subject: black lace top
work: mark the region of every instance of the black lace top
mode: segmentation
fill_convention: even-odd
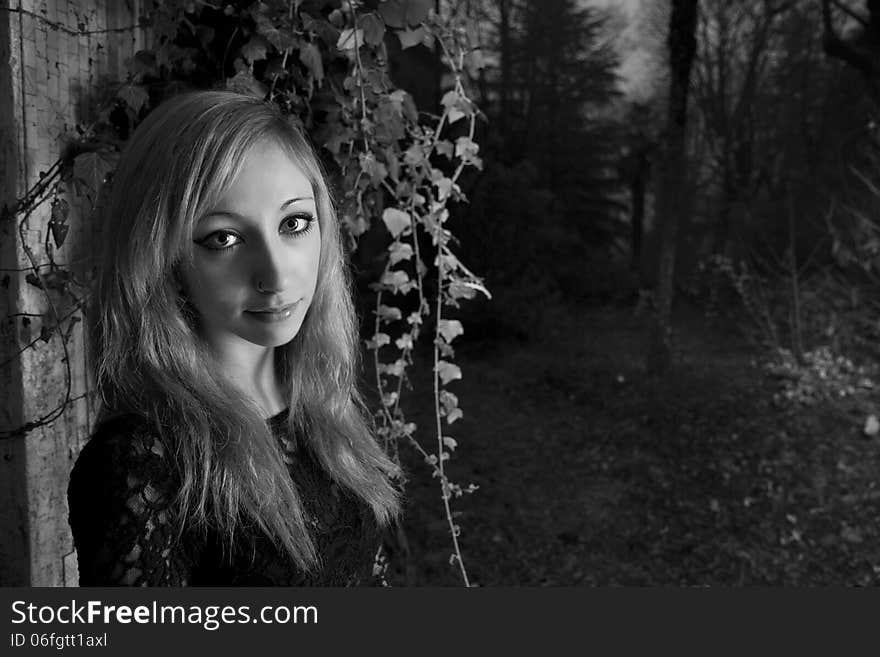
[[[82,450],[72,472],[68,491],[69,519],[79,564],[80,586],[132,585],[137,586],[327,586],[374,585],[383,583],[379,529],[369,508],[333,481],[316,460],[305,441],[299,441],[287,431],[285,411],[267,420],[271,429],[281,443],[290,472],[301,496],[321,566],[313,574],[305,574],[261,532],[250,526],[238,531],[233,551],[225,550],[220,536],[185,532],[178,541],[174,503],[178,483],[160,438],[135,416],[118,417],[101,424]]]

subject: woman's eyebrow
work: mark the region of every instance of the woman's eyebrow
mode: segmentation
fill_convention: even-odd
[[[309,200],[313,201],[315,197],[311,196],[304,196],[302,197],[297,197],[290,199],[286,201],[282,204],[280,209],[282,210],[292,204],[300,201]]]
[[[207,213],[200,218],[199,221],[203,220],[215,215],[223,215],[238,219],[246,219],[245,216],[231,210],[221,209],[213,210]],[[280,210],[283,210],[292,204],[302,201],[314,201],[314,197],[310,196],[294,197],[286,201],[280,206]]]

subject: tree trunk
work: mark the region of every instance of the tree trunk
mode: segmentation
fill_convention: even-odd
[[[737,190],[734,178],[733,164],[731,162],[731,156],[729,152],[729,141],[725,139],[723,169],[722,176],[720,205],[718,211],[718,216],[713,243],[713,253],[727,255],[728,244],[732,230],[732,226],[734,207],[737,197]]]
[[[631,256],[630,269],[638,278],[640,285],[642,281],[642,248],[644,229],[645,201],[646,189],[650,174],[650,162],[647,148],[640,148],[635,154],[634,168],[630,186],[632,207],[631,212]]]
[[[499,30],[500,42],[500,54],[501,76],[499,94],[499,113],[498,120],[499,132],[502,136],[503,160],[509,155],[507,143],[509,139],[508,131],[509,127],[510,98],[511,86],[511,50],[510,45],[511,37],[510,14],[510,0],[499,0],[500,20]]]
[[[649,372],[660,373],[668,371],[672,364],[672,337],[671,314],[674,291],[674,278],[677,235],[680,216],[686,206],[684,199],[687,187],[686,166],[686,135],[688,92],[691,70],[696,48],[695,36],[698,0],[672,0],[668,39],[670,70],[669,102],[664,146],[665,158],[658,198],[658,214],[660,235],[655,315],[650,334],[646,364]]]

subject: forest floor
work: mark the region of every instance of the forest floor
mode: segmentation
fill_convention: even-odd
[[[446,466],[454,483],[479,485],[477,492],[454,500],[463,558],[471,582],[480,586],[709,585],[877,585],[880,581],[880,437],[863,434],[867,398],[802,406],[773,400],[780,384],[756,363],[755,354],[736,333],[693,314],[676,319],[676,372],[665,380],[646,377],[641,366],[646,322],[630,309],[558,309],[544,337],[523,342],[462,341],[457,357],[464,377],[449,386],[458,396],[465,416],[447,430],[459,444]],[[390,585],[461,585],[460,572],[450,564],[451,542],[437,482],[412,449],[401,448],[408,473],[405,531],[411,557],[393,553]],[[410,369],[422,373],[404,400],[421,442],[430,448],[433,423],[429,360]]]

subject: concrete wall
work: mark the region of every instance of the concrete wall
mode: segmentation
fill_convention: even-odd
[[[70,202],[69,233],[62,247],[55,251],[48,236],[52,196],[41,202],[24,222],[22,214],[0,221],[0,552],[0,585],[60,586],[77,584],[78,572],[67,520],[66,491],[71,465],[92,428],[93,404],[90,400],[82,326],[72,319],[81,316],[70,294],[42,290],[25,280],[31,269],[29,250],[44,276],[48,272],[49,252],[54,250],[55,263],[69,267],[81,284],[89,281],[89,245],[95,229],[86,204],[63,190],[60,196]],[[142,32],[135,27],[142,0],[0,0],[0,207],[12,207],[58,159],[78,125],[88,125],[95,118],[102,80],[123,81],[125,60],[142,47]],[[40,425],[17,437],[8,437],[10,431],[36,421]],[[72,286],[75,296],[85,296],[86,288]],[[44,326],[52,331],[44,340],[40,338]],[[59,332],[52,309],[62,318]]]

